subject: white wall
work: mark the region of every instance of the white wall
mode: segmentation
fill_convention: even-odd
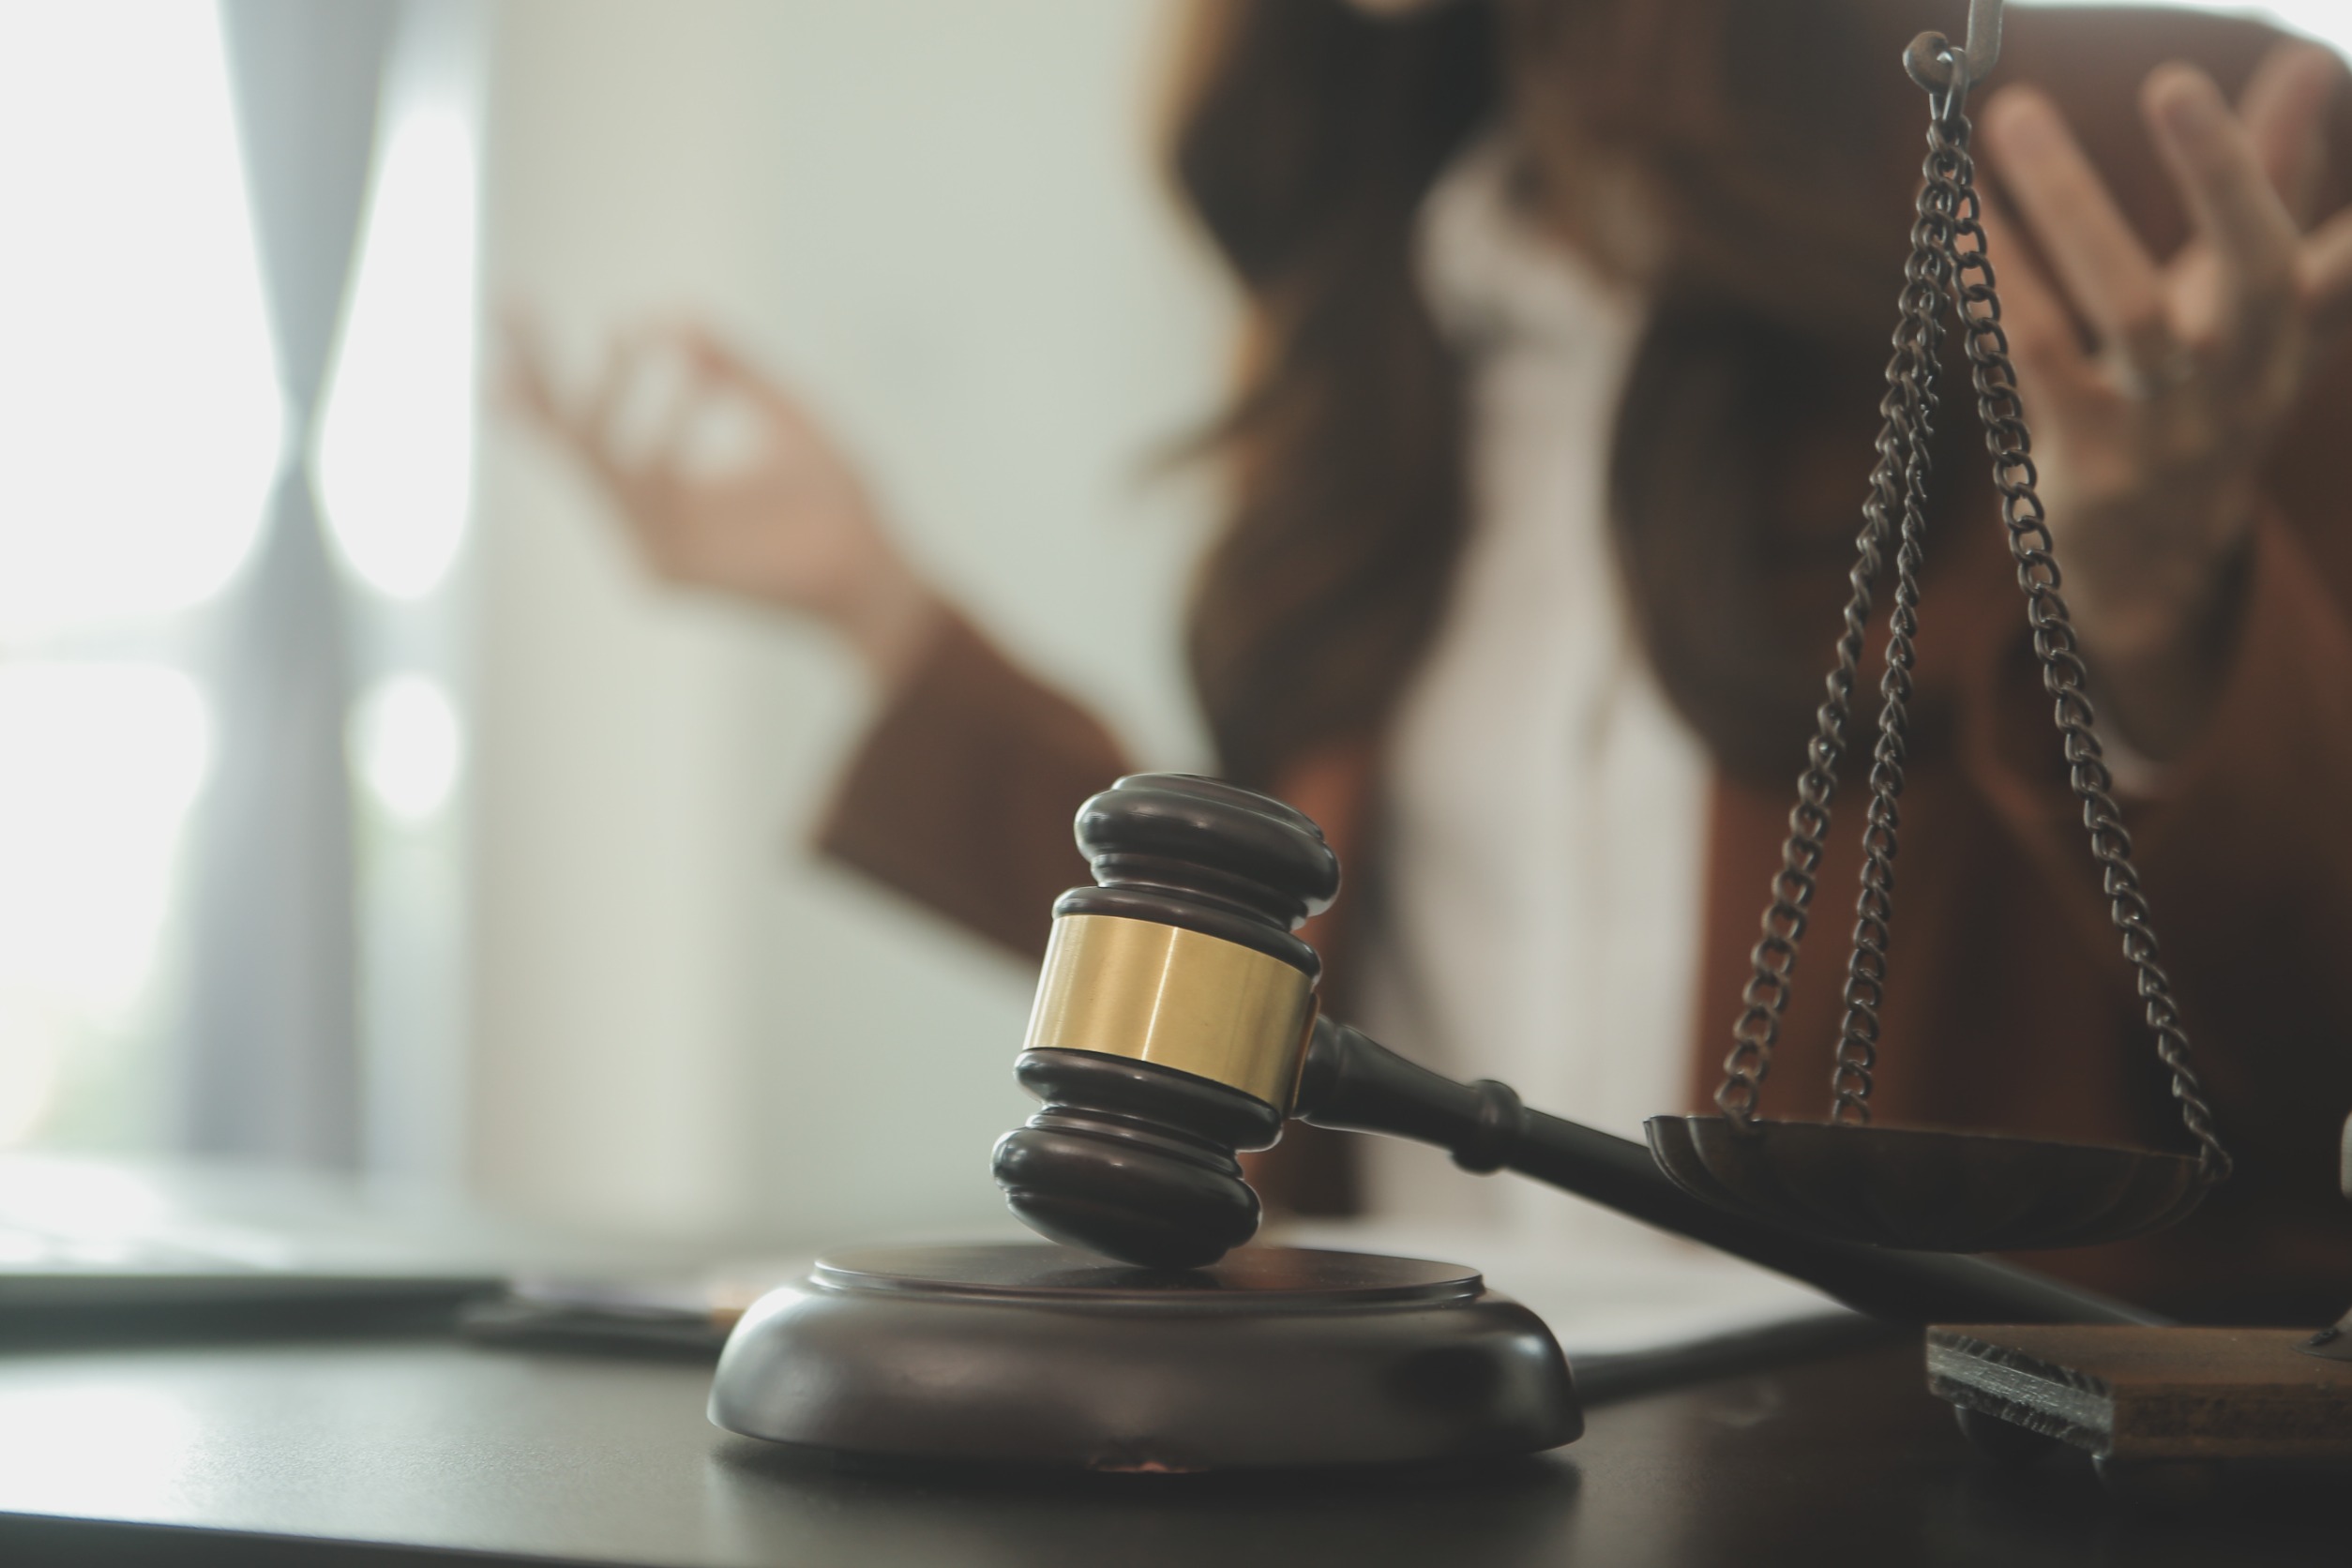
[[[582,367],[600,333],[653,311],[705,314],[804,388],[867,460],[910,547],[1017,653],[1104,708],[1153,765],[1197,764],[1202,752],[1177,661],[1176,613],[1205,498],[1199,484],[1150,480],[1148,455],[1214,408],[1230,339],[1227,299],[1161,191],[1152,145],[1168,19],[1145,0],[505,0],[490,70],[485,264],[490,296],[533,304]],[[661,592],[640,579],[593,494],[493,410],[482,446],[475,819],[475,1183],[502,1205],[656,1231],[754,1230],[810,1239],[974,1222],[998,1214],[986,1151],[1026,1109],[1008,1075],[1033,977],[985,946],[807,855],[799,838],[866,714],[853,670],[813,634]]]

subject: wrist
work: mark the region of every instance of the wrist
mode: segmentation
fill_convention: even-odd
[[[2168,762],[2193,746],[2222,696],[2241,630],[2253,553],[2250,535],[2198,568],[2193,592],[2184,588],[2164,598],[2151,596],[2127,610],[2076,615],[2080,645],[2105,722],[2150,762]]]
[[[2233,485],[2218,494],[2206,486],[2184,487],[2165,498],[2142,490],[2103,501],[2060,499],[2057,548],[2069,604],[2086,649],[2113,663],[2138,665],[2174,661],[2204,641],[2225,614],[2250,541],[2258,501],[2251,485]]]
[[[914,671],[949,617],[946,604],[922,578],[893,556],[871,575],[859,592],[845,598],[827,618],[884,692],[895,691]]]

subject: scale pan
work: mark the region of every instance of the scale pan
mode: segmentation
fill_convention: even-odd
[[[1658,1116],[1645,1124],[1658,1166],[1684,1191],[1724,1209],[1819,1235],[1896,1248],[1946,1252],[1982,1252],[2100,1244],[2163,1229],[2185,1217],[2200,1202],[2207,1186],[2194,1158],[2137,1149],[1934,1130],[1755,1120],[1743,1133],[1724,1117]]]

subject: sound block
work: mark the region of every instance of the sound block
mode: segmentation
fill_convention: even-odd
[[[2090,1453],[2108,1489],[2139,1501],[2194,1501],[2214,1487],[2224,1469],[2282,1468],[2340,1474],[2352,1470],[2352,1365],[2306,1354],[2311,1334],[2301,1329],[2111,1325],[1931,1326],[1925,1339],[1929,1390],[1955,1406],[1964,1431],[1988,1456],[2029,1461],[2039,1449],[2064,1442]]]
[[[1564,1354],[1540,1319],[1461,1266],[1400,1258],[1273,1247],[1243,1247],[1210,1268],[1167,1272],[1126,1266],[1058,1244],[874,1248],[823,1258],[803,1283],[771,1292],[750,1308],[725,1345],[708,1410],[721,1428],[777,1442],[891,1458],[1143,1472],[1403,1463],[1530,1453],[1574,1440],[1583,1425]]]

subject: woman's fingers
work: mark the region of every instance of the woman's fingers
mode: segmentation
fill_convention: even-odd
[[[689,322],[679,324],[675,339],[680,347],[704,374],[741,388],[751,388],[768,384],[765,377],[719,336],[700,323]]]
[[[509,304],[499,312],[502,347],[500,385],[508,402],[545,429],[563,435],[565,423],[549,369],[544,336],[535,318],[521,306]]]
[[[2031,225],[2060,283],[2089,324],[2133,375],[2145,382],[2168,377],[2178,355],[2163,277],[2049,99],[2036,89],[2022,86],[2006,89],[1993,99],[1986,113],[1985,136],[2022,218]]]
[[[2302,244],[2299,272],[2300,292],[2322,353],[2345,332],[2352,329],[2352,208],[2346,208],[2321,224]]]
[[[2094,369],[2082,345],[2079,335],[2055,286],[2026,252],[2017,227],[1998,204],[1984,197],[1981,218],[1986,233],[1986,255],[1997,274],[2001,305],[2001,319],[2013,361],[2036,391],[2057,398],[2071,398],[2094,380]]]
[[[2299,230],[2269,177],[2248,128],[2236,118],[2211,79],[2194,67],[2169,64],[2149,74],[2143,95],[2144,107],[2158,146],[2184,199],[2196,231],[2218,268],[2221,293],[2216,319],[2194,325],[2218,340],[2212,345],[2256,356],[2268,353],[2296,316]]]
[[[2344,73],[2333,53],[2314,44],[2289,41],[2275,48],[2260,63],[2239,98],[2239,116],[2265,173],[2298,226],[2310,222],[2325,167],[2324,118]]]
[[[640,385],[657,334],[648,328],[615,336],[608,344],[597,378],[567,422],[572,441],[580,459],[611,489],[632,521],[641,523],[654,498],[652,466],[625,454],[618,432],[622,414]]]
[[[616,335],[606,341],[596,375],[574,414],[576,432],[592,439],[599,445],[608,445],[611,430],[627,393],[642,353],[634,334]]]
[[[692,363],[702,375],[746,397],[778,421],[798,431],[811,429],[810,415],[792,394],[739,354],[731,345],[698,323],[682,328],[679,341]]]

